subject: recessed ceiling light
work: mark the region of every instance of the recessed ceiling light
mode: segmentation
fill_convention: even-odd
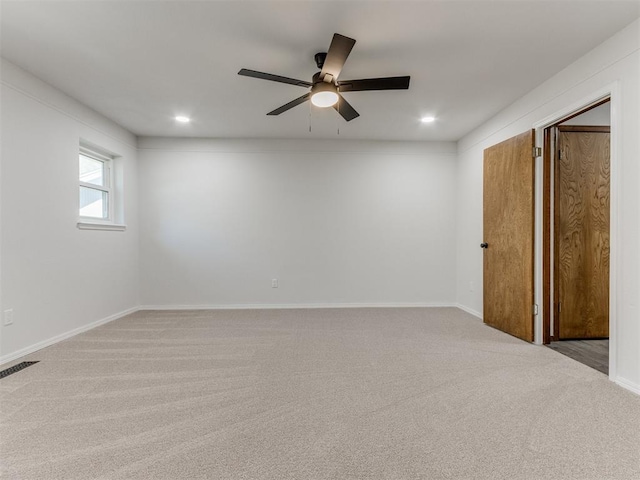
[[[188,123],[190,122],[190,118],[189,117],[178,115],[180,116],[176,116],[175,119],[177,122],[184,123]]]
[[[431,123],[435,121],[435,117],[431,116],[424,116],[426,117],[422,117],[421,120],[422,123]]]

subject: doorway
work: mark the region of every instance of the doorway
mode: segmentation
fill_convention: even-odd
[[[610,99],[606,98],[597,103],[544,128],[543,273],[543,343],[558,351],[606,374],[609,363],[610,231]]]

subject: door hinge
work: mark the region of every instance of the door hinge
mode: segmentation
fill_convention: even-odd
[[[533,307],[533,315],[536,316],[537,316],[539,311],[538,306],[538,304],[534,304]]]
[[[560,302],[558,302],[558,313],[560,313],[562,309],[562,303]]]
[[[558,158],[560,161],[563,157],[562,152],[561,150],[558,150]]]
[[[542,148],[540,147],[533,147],[533,158],[541,157],[542,155]]]

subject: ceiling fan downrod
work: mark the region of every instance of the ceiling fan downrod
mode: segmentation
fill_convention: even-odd
[[[327,54],[326,52],[320,52],[315,54],[314,58],[317,66],[317,68],[322,69],[324,65],[324,64]]]

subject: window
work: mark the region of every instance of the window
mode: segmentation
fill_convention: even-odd
[[[113,156],[82,144],[79,150],[79,174],[78,178],[79,184],[79,216],[78,227],[82,229],[93,229],[124,230],[124,225],[115,224],[114,160]]]
[[[111,158],[81,147],[79,155],[79,216],[96,220],[108,221],[112,221],[112,194],[111,187],[112,183],[111,172]]]

